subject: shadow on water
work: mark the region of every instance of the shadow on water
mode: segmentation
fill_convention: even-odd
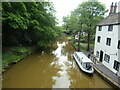
[[[57,44],[58,48],[57,49],[48,51],[47,53],[45,52],[34,54],[29,56],[17,64],[13,66],[9,69],[3,74],[3,88],[111,88],[111,86],[99,77],[96,73],[91,77],[82,72],[78,67],[72,56],[74,49],[70,43],[66,40],[60,40],[62,41],[58,41]]]

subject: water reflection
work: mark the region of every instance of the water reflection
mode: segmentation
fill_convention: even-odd
[[[55,64],[57,68],[58,66],[60,69],[61,70],[57,72],[58,76],[53,76],[53,78],[51,78],[55,81],[55,85],[54,83],[53,88],[66,88],[64,87],[69,88],[70,84],[70,82],[71,82],[69,78],[70,78],[68,72],[67,71],[69,67],[70,69],[69,65],[70,67],[71,63],[72,62],[68,61],[68,57],[67,56],[64,52],[64,48],[63,47],[69,42],[64,42],[60,44],[61,43],[57,42],[58,48],[56,51],[53,51],[53,54],[57,56],[55,57],[59,58],[57,60],[52,62],[52,65]],[[60,84],[63,83],[64,80],[64,84]]]

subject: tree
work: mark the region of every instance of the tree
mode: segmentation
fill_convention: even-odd
[[[4,46],[17,45],[21,44],[26,45],[36,45],[41,48],[41,47],[44,48],[48,47],[56,38],[58,33],[55,27],[56,24],[55,11],[52,3],[48,2],[3,2],[2,5],[2,13],[3,19],[2,17],[3,26],[3,30],[2,34],[3,38],[2,37],[3,44]]]
[[[66,28],[68,36],[69,35],[73,35],[74,37],[75,40],[75,35],[78,34],[79,35],[78,42],[78,51],[80,51],[80,41],[82,30],[81,24],[82,25],[79,19],[79,15],[77,11],[75,10],[73,11],[72,11],[70,16],[64,17],[63,18],[63,22],[64,22],[63,26]]]
[[[72,10],[70,17],[69,15],[69,19],[68,17],[63,18],[64,25],[63,26],[67,29],[69,29],[69,33],[73,33],[80,32],[80,35],[79,36],[81,36],[81,33],[84,32],[87,34],[87,40],[88,44],[87,51],[91,50],[90,49],[90,37],[95,34],[95,32],[96,24],[101,21],[104,17],[104,16],[107,11],[105,8],[105,6],[99,2],[95,1],[97,2],[89,2],[92,1],[93,0],[90,0],[91,1],[88,1],[81,3],[73,12]],[[79,38],[79,42],[80,44],[80,37]],[[79,44],[78,45],[79,48]]]
[[[91,2],[88,1],[81,3],[77,9],[78,12],[80,17],[79,18],[80,22],[81,20],[82,26],[83,32],[84,30],[87,34],[87,38],[88,44],[87,51],[91,50],[90,49],[90,44],[89,46],[90,42],[90,36],[95,33],[96,24],[101,21],[104,17],[104,16],[107,11],[105,8],[105,6],[99,2]]]

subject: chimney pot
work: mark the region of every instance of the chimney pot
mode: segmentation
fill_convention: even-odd
[[[112,1],[111,8],[113,6],[113,2]]]

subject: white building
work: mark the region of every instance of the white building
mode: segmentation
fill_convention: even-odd
[[[109,16],[103,20],[97,25],[96,32],[95,46],[94,50],[94,54],[96,57],[98,61],[99,61],[105,66],[113,72],[119,76],[120,76],[120,10],[118,10],[118,13],[116,13],[117,3],[113,6],[113,3],[112,3],[110,11]],[[120,6],[120,1],[119,4],[118,6]]]

